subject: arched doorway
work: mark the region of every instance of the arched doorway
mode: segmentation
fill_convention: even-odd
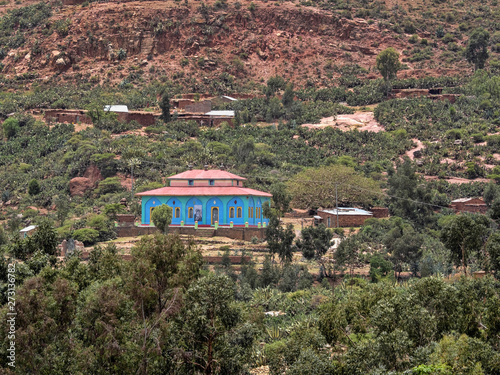
[[[216,220],[220,225],[225,224],[224,218],[224,214],[222,201],[219,198],[213,197],[207,201],[207,214],[210,215],[205,222],[206,224],[215,225]]]

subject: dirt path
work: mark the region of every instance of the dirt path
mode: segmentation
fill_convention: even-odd
[[[482,182],[487,183],[491,181],[490,179],[484,178],[469,179],[465,178],[453,177],[449,177],[451,178],[445,178],[444,180],[451,184],[460,184],[478,182]],[[438,179],[438,176],[426,176],[428,175],[424,176],[425,180],[429,181]]]
[[[414,160],[414,152],[417,151],[422,150],[424,147],[423,143],[419,140],[415,138],[411,140],[417,144],[417,146],[416,147],[406,152],[406,155],[412,160]]]
[[[335,127],[343,131],[350,131],[356,129],[360,131],[379,132],[385,130],[374,118],[373,112],[357,112],[353,114],[346,114],[338,115],[335,117],[327,117],[320,120],[319,124],[303,124],[302,126],[314,129],[321,129],[327,127]]]

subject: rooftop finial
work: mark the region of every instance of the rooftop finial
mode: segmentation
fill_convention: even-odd
[[[209,166],[206,164],[204,166],[204,170],[207,171],[208,171]]]
[[[220,170],[223,170],[224,172],[225,168],[224,164],[221,164],[220,166]]]
[[[188,164],[188,169],[191,170],[193,169],[193,165],[192,164]]]

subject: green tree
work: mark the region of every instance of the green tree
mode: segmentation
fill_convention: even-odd
[[[343,267],[348,266],[351,276],[353,275],[354,269],[359,262],[359,255],[361,246],[361,242],[357,236],[351,236],[351,237],[344,239],[336,250],[334,254],[334,258],[338,266]]]
[[[130,277],[131,294],[136,302],[138,310],[143,310],[148,317],[153,311],[161,313],[172,299],[180,298],[175,289],[180,287],[186,289],[192,281],[198,277],[202,263],[202,257],[193,241],[184,244],[178,234],[165,235],[161,234],[156,235],[143,237],[132,250],[133,258]]]
[[[446,365],[450,370],[449,374],[460,375],[479,375],[496,373],[498,370],[498,364],[500,359],[500,355],[495,351],[486,343],[476,338],[469,337],[464,334],[459,336],[455,336],[448,335],[444,336],[438,343],[430,357],[429,362],[430,365]]]
[[[3,122],[3,132],[5,137],[9,139],[15,136],[19,130],[19,122],[16,118],[10,117]]]
[[[445,217],[439,222],[442,227],[441,234],[441,238],[444,244],[449,249],[453,261],[457,267],[461,265],[466,275],[467,273],[467,265],[469,260],[474,254],[479,256],[482,251],[488,235],[489,229],[489,221],[487,217],[483,215],[477,215],[461,214],[448,217]]]
[[[236,140],[233,144],[232,150],[235,157],[238,162],[242,164],[247,163],[245,164],[251,163],[254,157],[255,145],[253,137],[250,136],[246,137],[242,137]]]
[[[186,351],[190,352],[189,361],[191,366],[200,372],[207,375],[218,373],[240,373],[242,366],[235,352],[235,345],[231,345],[230,339],[235,333],[235,329],[240,319],[240,314],[234,303],[234,293],[232,281],[226,275],[216,275],[211,273],[195,282],[187,291],[185,307],[180,322],[186,346]]]
[[[36,245],[37,250],[39,250],[47,254],[52,255],[57,255],[57,246],[58,242],[57,239],[57,235],[53,226],[49,220],[45,219],[39,223],[36,233],[32,237]]]
[[[304,228],[301,232],[301,239],[297,240],[296,243],[297,249],[302,252],[303,256],[307,259],[314,259],[312,258],[320,259],[327,251],[331,245],[331,241],[333,237],[333,232],[326,228],[325,224],[321,224],[317,226],[312,226]]]
[[[337,187],[339,205],[350,205],[355,203],[363,205],[368,205],[382,193],[377,182],[369,178],[364,177],[357,173],[354,169],[341,165],[332,165],[316,168],[308,168],[294,176],[289,180],[288,185],[289,191],[293,198],[292,202],[294,207],[302,208],[321,207],[335,207],[335,195]]]
[[[283,106],[287,107],[293,104],[295,94],[293,90],[293,82],[292,84],[291,82],[287,84],[282,98],[282,102]]]
[[[390,254],[396,270],[397,272],[401,272],[404,264],[409,266],[414,276],[416,276],[418,269],[418,261],[421,256],[421,247],[423,243],[423,236],[416,232],[412,226],[408,224],[405,224],[401,218],[397,218],[392,222],[396,225],[384,236],[384,244]]]
[[[270,191],[272,195],[272,200],[274,207],[278,213],[278,217],[281,217],[284,213],[288,212],[291,200],[291,196],[287,190],[287,186],[281,182],[271,184]]]
[[[114,203],[110,204],[107,204],[104,208],[104,214],[110,218],[111,220],[115,220],[117,219],[117,215],[122,213],[126,211],[125,207],[122,204],[118,203]]]
[[[489,257],[489,264],[494,273],[497,279],[500,279],[500,232],[494,232],[488,239],[485,250]]]
[[[387,94],[389,93],[390,85],[390,81],[396,78],[397,72],[400,68],[401,64],[399,60],[399,53],[392,47],[390,47],[380,52],[376,59],[376,66],[383,78],[386,84],[387,90]]]
[[[295,237],[295,232],[293,228],[292,224],[288,224],[285,229],[281,226],[280,221],[276,216],[270,218],[268,227],[266,229],[266,238],[268,245],[269,250],[272,255],[278,254],[279,258],[282,263],[291,261],[293,257],[293,241]]]
[[[389,209],[392,215],[401,217],[409,220],[421,227],[427,224],[434,213],[432,206],[428,204],[432,199],[431,191],[425,186],[422,178],[416,174],[416,169],[409,158],[405,158],[404,162],[399,164],[396,171],[389,169],[388,186],[389,184],[388,194],[390,197]]]
[[[393,270],[393,265],[390,261],[386,260],[381,254],[376,254],[371,257],[370,262],[370,269],[369,274],[372,282],[377,282],[382,277],[387,276],[389,272]]]
[[[170,95],[166,92],[164,92],[160,101],[159,105],[162,112],[161,118],[165,123],[169,122],[171,118],[170,113]]]
[[[490,35],[488,31],[480,27],[474,30],[471,35],[468,42],[465,52],[465,56],[468,62],[474,64],[475,70],[482,69],[484,68],[485,63],[489,56],[488,49]]]
[[[31,179],[28,185],[28,191],[29,195],[33,196],[39,194],[41,190],[38,180],[34,179]]]
[[[165,204],[160,205],[162,206],[155,207],[151,215],[151,220],[154,224],[161,232],[165,234],[168,232],[168,228],[171,223],[173,215],[173,209]]]
[[[83,346],[88,349],[86,359],[82,364],[85,372],[98,375],[111,374],[128,374],[132,367],[137,368],[138,359],[140,352],[140,345],[134,334],[134,322],[138,320],[137,314],[133,307],[133,303],[130,298],[125,292],[121,278],[117,278],[99,282],[94,282],[79,295],[79,303],[76,313],[73,331],[73,336],[79,340]]]
[[[73,233],[73,238],[76,240],[83,242],[85,246],[89,246],[94,244],[98,240],[99,236],[99,232],[97,230],[89,228],[82,228],[75,230]]]

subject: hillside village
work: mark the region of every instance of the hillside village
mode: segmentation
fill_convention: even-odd
[[[497,1],[384,0],[314,1],[162,1],[94,0],[26,1],[0,0],[0,251],[1,327],[0,366],[2,374],[147,374],[491,375],[500,373],[500,46],[500,13]]]

